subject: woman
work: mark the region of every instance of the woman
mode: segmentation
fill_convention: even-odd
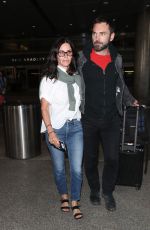
[[[67,213],[70,209],[69,202],[69,198],[66,179],[64,150],[66,147],[70,166],[71,190],[70,195],[72,212],[75,219],[81,219],[83,215],[79,208],[79,204],[82,180],[82,169],[83,147],[83,136],[81,122],[80,123],[81,115],[79,108],[81,103],[81,81],[80,76],[76,73],[75,52],[72,42],[69,39],[61,38],[56,41],[52,47],[48,58],[47,69],[46,73],[41,82],[40,87],[40,94],[42,118],[43,118],[42,123],[41,132],[45,132],[46,136],[46,142],[51,155],[56,185],[61,198],[61,210]]]

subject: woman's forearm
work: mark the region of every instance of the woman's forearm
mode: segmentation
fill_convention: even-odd
[[[51,120],[49,112],[49,107],[47,102],[44,102],[46,101],[42,99],[41,102],[41,110],[42,118],[45,124],[46,128],[48,132],[48,133],[53,131],[53,129],[51,124]]]

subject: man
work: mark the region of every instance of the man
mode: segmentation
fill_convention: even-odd
[[[138,103],[129,92],[127,87],[124,82],[122,72],[122,60],[116,49],[111,43],[115,36],[114,29],[112,23],[107,19],[100,17],[95,19],[92,29],[92,43],[87,44],[82,53],[80,51],[79,64],[79,71],[84,80],[85,88],[85,100],[83,116],[84,146],[84,163],[86,175],[90,189],[90,200],[93,205],[100,205],[100,185],[98,167],[98,159],[99,141],[101,141],[104,155],[104,165],[102,177],[102,196],[105,201],[106,210],[112,211],[116,210],[116,204],[113,193],[115,186],[118,168],[118,158],[120,139],[120,115],[122,115],[122,104],[129,105],[138,106]]]

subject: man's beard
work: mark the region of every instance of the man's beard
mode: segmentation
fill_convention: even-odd
[[[103,44],[103,46],[101,43],[97,42],[96,41],[93,45],[95,51],[98,52],[102,51],[108,48],[109,42],[107,44]]]

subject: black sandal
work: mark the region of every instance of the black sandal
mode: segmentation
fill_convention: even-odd
[[[70,206],[68,205],[66,206],[61,206],[61,211],[65,212],[69,212],[70,208]],[[70,203],[69,202],[69,200],[67,199],[63,199],[61,200],[61,204],[62,204],[66,202]]]
[[[83,213],[81,211],[78,213],[74,213],[73,215],[76,220],[81,219],[83,217]],[[77,206],[72,206],[71,208],[73,212],[75,209],[81,210],[78,208],[81,206],[75,205]]]

